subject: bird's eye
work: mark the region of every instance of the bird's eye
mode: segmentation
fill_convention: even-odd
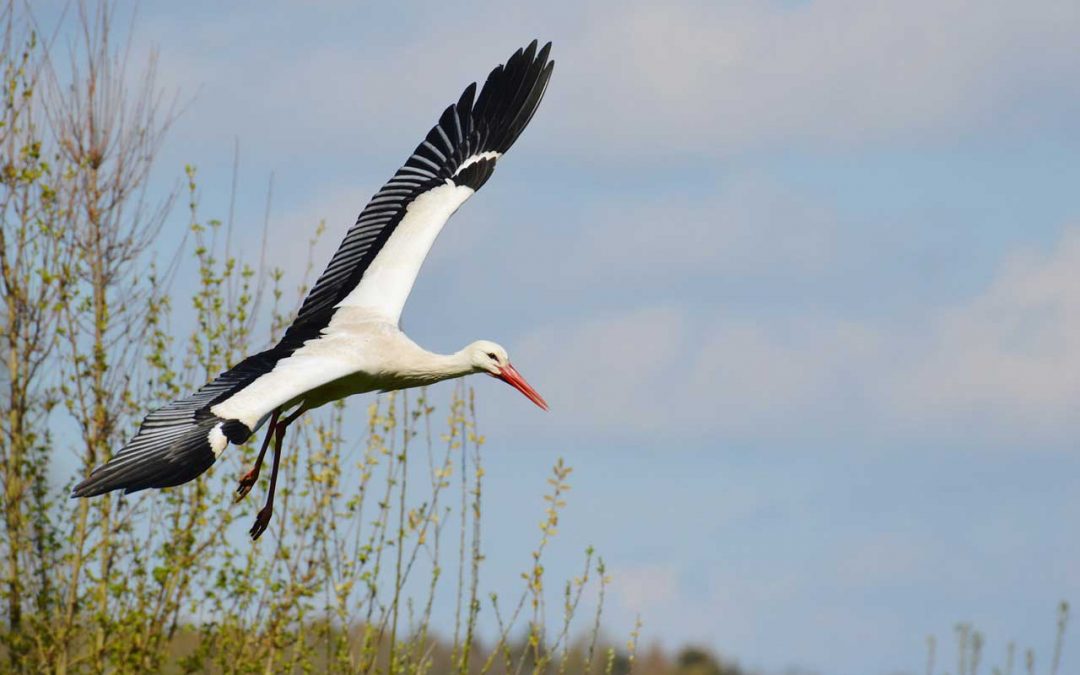
[[[497,355],[494,353],[487,353],[487,356],[491,359],[497,361],[498,359]]]

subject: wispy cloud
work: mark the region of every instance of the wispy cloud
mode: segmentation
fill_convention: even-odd
[[[574,89],[574,100],[593,100],[597,105],[581,106],[573,112],[592,135],[627,152],[704,154],[786,142],[825,147],[879,140],[909,140],[970,132],[971,128],[1002,123],[1003,114],[1030,122],[1074,110],[1080,95],[1080,55],[1071,46],[1080,23],[1080,10],[1068,2],[1041,3],[1036,7],[958,0],[880,4],[827,0],[785,7],[776,3],[683,3],[676,6],[634,2],[595,20],[571,57],[583,70],[567,86]]]
[[[986,287],[960,304],[928,307],[901,326],[891,319],[839,317],[808,312],[778,318],[741,316],[723,309],[680,304],[594,316],[574,324],[538,330],[521,341],[517,350],[540,369],[560,412],[552,421],[581,431],[622,429],[631,434],[711,434],[744,439],[843,437],[852,434],[954,437],[960,429],[966,439],[1062,439],[1077,432],[1074,411],[1080,388],[1080,229],[1067,229],[1051,252],[1016,251]]]
[[[199,109],[191,112],[193,137],[217,132],[269,138],[294,151],[359,151],[425,127],[469,80],[480,78],[507,52],[535,35],[556,41],[557,74],[539,122],[552,129],[541,150],[590,162],[646,158],[663,164],[690,156],[724,159],[731,153],[791,144],[828,149],[872,142],[942,139],[989,128],[1018,133],[1045,123],[1071,124],[1080,101],[1080,55],[1074,47],[1080,16],[1075,3],[1054,0],[1033,6],[969,0],[924,1],[880,5],[834,0],[800,3],[679,3],[662,5],[634,0],[544,9],[511,9],[486,1],[466,11],[438,3],[382,23],[383,31],[349,29],[373,22],[368,10],[337,8],[301,13],[270,5],[254,30],[247,12],[224,13],[213,22],[190,22],[188,31],[177,31],[175,16],[152,24],[147,36],[164,48],[163,80],[190,92],[201,89]]]
[[[622,610],[637,614],[650,613],[667,609],[679,598],[679,583],[676,569],[671,564],[644,564],[617,568],[609,570],[613,580],[613,591],[617,600],[622,606]]]
[[[837,216],[821,206],[800,199],[764,178],[740,175],[719,184],[705,194],[690,195],[679,191],[653,196],[625,196],[601,203],[581,215],[576,241],[568,248],[565,263],[568,273],[602,283],[651,284],[705,277],[751,277],[784,275],[790,278],[812,275],[826,269],[839,249]]]
[[[928,351],[898,380],[894,402],[898,411],[912,418],[942,423],[950,419],[968,429],[974,428],[1031,440],[1067,430],[1076,432],[1075,407],[1080,397],[1080,228],[1068,228],[1051,251],[1041,251],[1028,248],[1014,252],[988,287],[968,303],[941,310],[935,317]]]

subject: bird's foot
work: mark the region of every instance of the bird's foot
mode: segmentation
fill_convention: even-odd
[[[270,521],[272,514],[272,508],[268,505],[259,511],[254,523],[249,532],[253,540],[257,540],[266,530]]]
[[[240,502],[250,491],[257,481],[258,473],[254,468],[240,479],[236,493],[235,502]]]

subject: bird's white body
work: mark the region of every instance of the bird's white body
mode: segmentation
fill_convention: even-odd
[[[254,430],[271,411],[279,408],[288,409],[300,404],[311,409],[354,394],[422,386],[471,372],[474,366],[463,352],[450,355],[435,354],[420,347],[394,324],[374,318],[367,308],[341,307],[323,335],[307,343],[290,357],[279,362],[275,368],[223,402],[211,408],[211,412],[224,419],[237,419]]]

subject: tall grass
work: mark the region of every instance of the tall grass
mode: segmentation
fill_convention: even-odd
[[[1017,644],[1012,641],[1005,644],[994,665],[989,668],[992,675],[1035,675],[1040,672],[1055,675],[1059,674],[1066,632],[1071,614],[1068,602],[1062,601],[1058,606],[1053,646],[1049,661],[1044,670],[1036,667],[1036,651],[1032,648],[1026,648],[1022,654],[1023,663],[1018,663]],[[947,665],[942,665],[941,673],[953,672],[957,675],[978,675],[987,659],[985,635],[969,622],[959,622],[953,627],[956,646],[956,669],[950,672]],[[926,675],[934,675],[939,672],[938,640],[933,634],[927,637]]]

